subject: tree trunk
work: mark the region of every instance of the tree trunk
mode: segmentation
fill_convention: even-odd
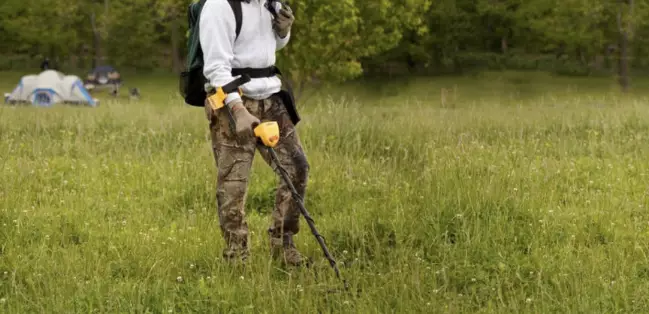
[[[633,10],[633,0],[619,0],[619,7],[617,19],[618,20],[619,38],[619,54],[618,75],[619,83],[623,92],[627,92],[630,84],[629,71],[629,33],[632,26],[630,20]],[[627,18],[624,19],[623,12],[625,5],[628,5],[628,11]],[[624,23],[625,19],[626,23]]]
[[[179,74],[182,70],[182,64],[179,47],[180,37],[180,33],[178,27],[177,19],[174,18],[171,27],[171,42],[172,66],[174,73]]]
[[[621,87],[623,92],[627,92],[629,87],[628,66],[628,38],[626,33],[620,33],[620,49],[619,53],[620,53],[618,69],[618,73],[619,83]]]
[[[581,46],[577,46],[576,51],[577,58],[583,65],[588,66],[588,57],[584,51],[585,50],[586,50],[585,48]]]
[[[97,20],[95,12],[92,12],[91,19],[91,24],[93,32],[93,40],[94,56],[92,60],[92,68],[102,65],[103,61],[103,57],[101,41],[101,33],[97,24]],[[104,0],[104,15],[107,16],[108,12],[109,4],[109,0]],[[106,24],[105,26],[105,20],[102,26],[105,30]]]
[[[559,59],[564,55],[566,47],[566,44],[563,42],[561,42],[555,51],[555,59]]]
[[[408,72],[412,74],[413,73],[417,70],[417,63],[414,59],[412,55],[413,54],[408,53],[406,59],[407,66],[408,68]]]
[[[604,56],[600,54],[598,54],[594,57],[593,66],[596,71],[602,71],[604,67]]]
[[[501,49],[503,54],[507,54],[508,50],[508,43],[506,35],[501,38]]]
[[[100,43],[101,39],[100,33],[97,26],[96,21],[96,16],[94,12],[93,12],[91,16],[91,24],[93,31],[93,44],[94,56],[92,60],[92,67],[93,69],[101,64],[101,47]]]

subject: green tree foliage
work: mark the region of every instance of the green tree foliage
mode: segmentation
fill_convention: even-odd
[[[5,0],[0,5],[0,41],[0,48],[4,52],[10,52],[32,54],[44,53],[57,55],[70,53],[73,45],[61,44],[61,42],[74,43],[78,42],[78,33],[70,30],[77,26],[78,20],[75,15],[80,4],[73,0],[45,0],[39,1],[9,0]]]
[[[367,1],[342,0],[325,3],[306,2],[295,2],[292,8],[296,16],[296,22],[292,34],[292,43],[281,54],[281,64],[289,71],[294,82],[304,83],[314,80],[341,81],[362,75],[361,59],[377,55],[397,46],[403,37],[404,32],[422,27],[424,20],[420,10],[425,10],[429,6],[430,0],[411,0],[389,1],[385,0]]]
[[[649,69],[649,2],[624,0],[379,0],[367,1],[343,0],[290,1],[296,17],[291,44],[279,53],[278,63],[294,82],[329,81],[343,81],[363,75],[378,75],[400,73],[428,73],[459,72],[475,68],[517,68],[542,69],[574,74],[619,73],[620,59],[627,60],[631,71]],[[183,66],[186,43],[186,10],[190,0],[5,0],[0,3],[0,52],[5,58],[0,63],[0,68],[14,68],[35,67],[42,56],[48,56],[68,68],[88,68],[93,61],[138,69],[160,68],[178,71]]]

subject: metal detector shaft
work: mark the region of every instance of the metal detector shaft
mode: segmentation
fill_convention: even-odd
[[[267,147],[268,150],[273,160],[277,166],[280,174],[283,178],[286,183],[289,187],[292,193],[294,199],[306,221],[309,226],[312,233],[316,238],[321,247],[324,254],[331,266],[334,270],[337,276],[340,280],[340,273],[335,260],[331,255],[324,241],[324,237],[319,234],[316,228],[313,220],[307,211],[304,205],[301,197],[298,193],[291,181],[286,170],[282,167],[276,154],[272,147]],[[345,284],[346,287],[346,281]]]

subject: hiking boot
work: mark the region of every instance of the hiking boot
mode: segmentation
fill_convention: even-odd
[[[280,259],[285,265],[294,266],[308,266],[309,262],[297,249],[292,239],[292,234],[286,234],[282,237],[275,237],[271,236],[270,238],[271,254],[274,259]]]

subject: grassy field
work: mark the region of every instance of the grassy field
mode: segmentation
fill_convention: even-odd
[[[620,96],[612,79],[557,78],[535,73],[490,73],[472,77],[417,79],[407,82],[359,83],[311,94],[300,108],[304,120],[298,127],[312,168],[306,204],[354,291],[329,295],[326,290],[341,287],[305,224],[296,240],[299,247],[317,262],[312,270],[286,270],[268,259],[266,231],[277,179],[258,156],[255,160],[247,207],[252,246],[251,264],[245,269],[231,267],[221,261],[222,240],[215,209],[215,169],[203,110],[184,105],[176,95],[176,79],[139,76],[129,83],[142,89],[143,99],[138,102],[104,100],[99,109],[59,106],[50,109],[0,107],[0,313],[187,313],[191,312],[238,313],[649,313],[649,189],[649,112],[642,80],[631,95]],[[0,75],[0,87],[9,92],[17,82],[20,73]]]

